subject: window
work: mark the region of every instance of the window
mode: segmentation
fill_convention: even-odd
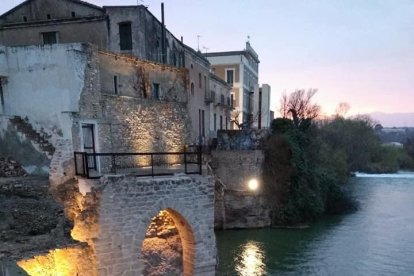
[[[71,13],[72,18],[75,18],[76,16],[75,12],[73,10]]]
[[[47,14],[47,19],[50,20],[51,19],[51,15],[49,14]]]
[[[27,22],[27,17],[25,16],[23,16],[23,21],[26,22]]]
[[[4,97],[2,85],[2,80],[0,77],[0,101],[1,107],[0,111],[1,111],[0,113],[4,113],[4,105],[5,105],[4,101]]]
[[[206,94],[207,92],[207,79],[205,75],[204,77],[204,88]]]
[[[230,106],[233,107],[234,107],[234,96],[235,95],[231,94],[231,99]]]
[[[231,106],[231,102],[229,97],[227,97],[227,106]]]
[[[220,130],[224,129],[223,128],[223,118],[221,114],[220,116]]]
[[[202,80],[201,73],[199,73],[199,88],[202,88]]]
[[[215,102],[215,91],[211,90],[210,95],[211,93],[210,97],[212,102]]]
[[[121,22],[123,23],[119,23],[119,28],[120,46],[120,50],[132,50],[132,39],[131,22]]]
[[[232,85],[234,82],[234,70],[232,69],[226,69],[226,81],[227,83]]]
[[[214,131],[218,130],[217,129],[216,121],[216,117],[217,117],[215,113],[214,114],[214,122],[213,120],[214,127]]]
[[[153,96],[155,99],[159,99],[160,98],[160,94],[159,92],[160,88],[158,83],[153,83]]]
[[[226,115],[225,120],[225,128],[227,131],[228,127],[228,119]]]
[[[199,144],[202,144],[203,142],[203,138],[205,135],[205,114],[204,110],[200,109],[199,110]]]
[[[221,97],[220,101],[221,105],[224,105],[225,103],[225,99],[224,95],[221,95]]]
[[[41,33],[42,37],[43,44],[56,44],[58,41],[57,36],[57,32],[43,32],[45,33]]]
[[[118,77],[116,76],[113,77],[114,89],[114,94],[118,94]]]
[[[205,137],[205,112],[206,111],[202,110],[202,136]]]
[[[192,82],[190,86],[191,95],[194,96],[194,83]]]

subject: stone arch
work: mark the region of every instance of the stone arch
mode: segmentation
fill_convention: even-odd
[[[193,231],[192,223],[195,223],[195,217],[190,214],[186,210],[188,209],[183,206],[176,200],[164,198],[160,200],[144,215],[145,219],[142,220],[143,225],[146,225],[145,229],[146,230],[150,223],[152,218],[157,215],[161,211],[167,211],[171,218],[172,218],[177,229],[181,240],[181,244],[183,249],[183,275],[185,276],[194,275],[195,260],[196,252],[196,239],[199,234]],[[145,237],[145,231],[143,233],[139,233],[140,236],[139,241],[141,247]]]
[[[157,215],[162,210],[167,210],[177,228],[183,250],[183,275],[214,275],[216,259],[215,248],[215,238],[213,229],[214,217],[213,201],[214,185],[210,178],[198,177],[191,178],[183,177],[152,179],[142,179],[123,177],[107,177],[101,180],[105,184],[101,197],[101,203],[99,209],[99,232],[94,244],[97,256],[98,273],[104,275],[141,275],[145,266],[141,252],[142,246],[153,217]]]

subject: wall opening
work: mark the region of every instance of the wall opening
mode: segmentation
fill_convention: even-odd
[[[141,256],[144,266],[143,275],[193,275],[194,247],[194,240],[191,227],[185,219],[177,212],[169,208],[159,212],[156,216],[153,217],[147,230],[145,238],[142,244],[141,252]]]

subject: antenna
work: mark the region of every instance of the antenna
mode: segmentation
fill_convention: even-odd
[[[201,35],[197,35],[197,50],[200,51],[199,42],[199,38],[200,40]]]

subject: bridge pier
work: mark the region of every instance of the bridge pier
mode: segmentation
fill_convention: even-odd
[[[103,186],[99,211],[99,224],[100,230],[95,242],[95,246],[99,275],[141,275],[144,267],[141,254],[142,245],[148,227],[153,217],[161,211],[166,210],[173,220],[181,240],[183,251],[183,275],[215,275],[216,253],[216,247],[214,229],[214,183],[212,178],[200,176],[183,176],[148,178],[140,178],[121,176],[109,176],[101,179]]]

